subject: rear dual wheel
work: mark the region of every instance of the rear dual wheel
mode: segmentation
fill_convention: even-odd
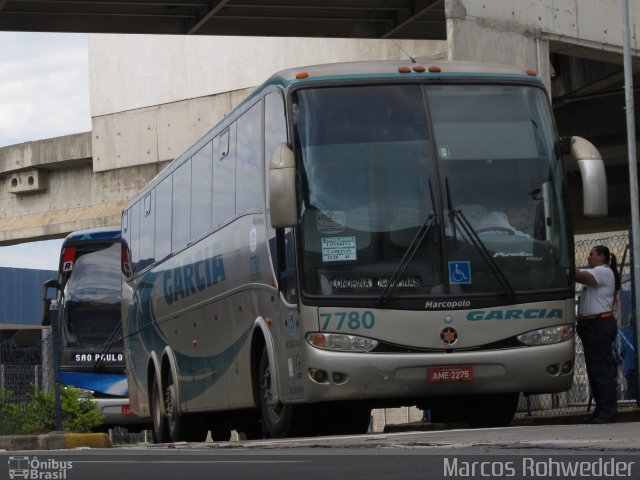
[[[209,426],[203,417],[181,414],[177,401],[176,386],[171,375],[168,379],[168,384],[164,391],[164,398],[158,379],[154,376],[152,384],[150,403],[153,426],[153,438],[156,443],[163,443],[183,441],[205,441]],[[211,429],[212,439],[216,441],[229,441],[231,432],[231,428],[229,422],[217,422]]]
[[[181,413],[177,397],[177,387],[173,380],[173,376],[169,375],[169,382],[165,391],[165,404],[166,408],[168,432],[172,442],[185,441],[205,441],[208,430],[207,424],[199,416],[186,415]]]
[[[150,406],[153,425],[153,438],[155,443],[166,443],[171,441],[167,426],[167,418],[164,407],[159,382],[154,374],[152,385],[150,400]]]

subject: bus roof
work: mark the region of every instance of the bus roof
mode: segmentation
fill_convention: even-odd
[[[430,78],[445,77],[490,77],[531,79],[531,77],[539,78],[535,71],[506,65],[456,61],[442,61],[420,58],[411,60],[403,60],[348,62],[306,66],[287,69],[274,74],[265,84],[284,82],[286,84],[303,81],[347,77],[404,77],[408,75],[419,76]]]
[[[117,240],[121,239],[121,229],[117,226],[113,226],[111,227],[101,227],[77,231],[71,233],[65,238],[64,243],[83,241],[108,240],[110,239]]]

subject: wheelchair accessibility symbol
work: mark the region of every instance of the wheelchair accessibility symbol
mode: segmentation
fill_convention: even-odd
[[[454,261],[452,262],[448,262],[449,274],[449,283],[453,285],[456,284],[471,284],[471,276],[470,261]]]

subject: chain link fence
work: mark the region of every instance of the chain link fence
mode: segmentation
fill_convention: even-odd
[[[622,284],[615,307],[615,312],[619,327],[617,338],[613,345],[618,367],[618,396],[619,406],[638,406],[638,378],[636,344],[637,322],[633,305],[633,287],[631,275],[630,243],[628,233],[600,237],[591,236],[588,238],[576,240],[575,245],[576,267],[586,268],[588,254],[592,247],[598,245],[605,245],[616,255]],[[517,416],[522,417],[537,415],[563,415],[575,413],[588,413],[595,407],[589,386],[581,341],[576,335],[576,350],[573,385],[570,391],[556,394],[534,395],[523,398]],[[582,289],[582,285],[576,284],[576,300]]]
[[[34,433],[26,430],[35,426],[35,419],[30,418],[34,413],[39,394],[52,394],[54,386],[54,371],[51,361],[51,339],[49,330],[43,330],[42,340],[31,345],[25,346],[18,344],[12,338],[3,340],[0,346],[0,435]]]

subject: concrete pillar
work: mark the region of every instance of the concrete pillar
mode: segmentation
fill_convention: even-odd
[[[524,69],[534,69],[543,78],[548,89],[550,88],[549,42],[541,36],[541,30],[534,25],[524,24],[495,15],[495,11],[501,7],[490,2],[478,2],[474,0],[446,0],[445,6],[448,44],[447,55],[449,60],[468,61],[509,65]]]

